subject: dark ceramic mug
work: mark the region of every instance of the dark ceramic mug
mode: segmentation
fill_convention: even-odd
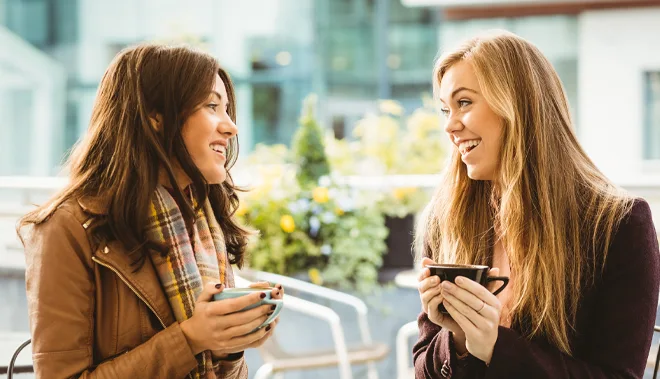
[[[509,277],[503,276],[488,276],[489,267],[484,265],[469,265],[447,264],[431,264],[424,267],[429,268],[431,276],[438,276],[441,282],[446,281],[455,282],[456,277],[461,276],[465,277],[474,281],[485,287],[489,283],[495,281],[501,281],[504,283],[492,293],[495,295],[499,294],[508,285]],[[438,307],[438,309],[441,313],[448,314],[442,302]]]

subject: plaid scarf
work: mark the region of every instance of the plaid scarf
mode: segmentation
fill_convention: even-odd
[[[181,322],[192,317],[196,300],[207,283],[212,282],[224,283],[226,287],[234,287],[234,280],[226,249],[223,233],[215,217],[209,199],[199,208],[190,185],[183,193],[191,198],[195,212],[192,234],[187,228],[179,207],[168,190],[159,185],[153,195],[150,207],[147,229],[148,240],[168,248],[168,254],[164,257],[158,253],[152,255],[152,259],[177,321]],[[188,375],[196,379],[215,379],[211,351],[205,351],[197,356],[198,367]]]

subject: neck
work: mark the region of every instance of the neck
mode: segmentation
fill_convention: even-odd
[[[189,186],[192,182],[191,180],[180,167],[176,162],[173,167],[176,183],[172,184],[167,173],[164,168],[161,167],[159,171],[159,184],[160,184],[171,189],[176,185],[182,190]]]

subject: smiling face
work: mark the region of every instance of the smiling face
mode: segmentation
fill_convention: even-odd
[[[213,90],[205,100],[187,119],[184,124],[181,132],[184,143],[193,162],[209,184],[219,184],[225,181],[227,174],[225,166],[227,158],[227,149],[230,138],[236,136],[238,130],[228,113],[228,96],[226,87],[220,76],[216,74]]]
[[[461,156],[461,160],[467,167],[468,176],[474,180],[495,180],[499,163],[504,122],[491,108],[484,97],[471,63],[464,59],[451,66],[444,74],[441,81],[439,95],[442,105],[442,112],[447,119],[445,129],[451,141],[456,147]]]

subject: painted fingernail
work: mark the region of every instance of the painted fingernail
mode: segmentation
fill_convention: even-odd
[[[222,284],[219,283],[215,285],[216,290],[217,289],[221,289],[222,285]]]
[[[271,326],[269,325],[268,325],[265,330],[268,331],[270,331],[271,330]]]
[[[271,307],[271,311],[272,309],[273,311],[276,309],[276,305],[272,305]]]
[[[268,315],[266,316],[270,316],[275,312],[270,312],[266,314]]]
[[[266,297],[266,294],[262,292],[260,295],[261,300],[262,299]]]
[[[277,284],[279,285],[275,286],[281,290],[283,289],[282,285]]]
[[[278,290],[276,293],[276,295],[280,296],[278,295],[280,295],[280,291]]]

